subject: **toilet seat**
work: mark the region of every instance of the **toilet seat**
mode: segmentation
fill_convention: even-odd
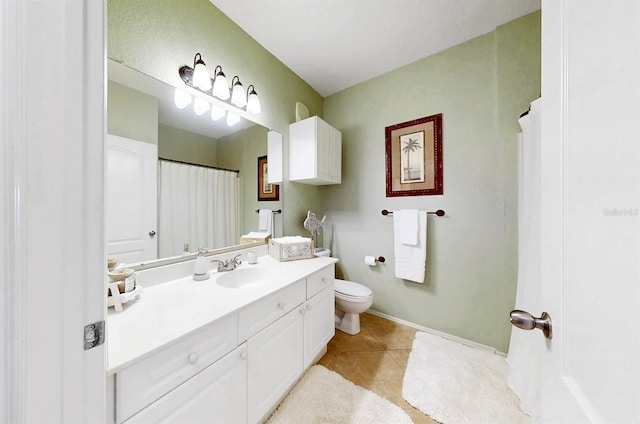
[[[372,297],[373,293],[370,289],[360,284],[351,281],[336,279],[335,282],[335,291],[336,297],[342,298],[346,300],[357,301],[363,301],[367,300]]]

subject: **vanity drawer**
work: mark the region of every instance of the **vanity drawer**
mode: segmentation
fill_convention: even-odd
[[[305,301],[305,280],[300,280],[291,284],[275,293],[254,303],[239,311],[238,316],[238,341],[241,343],[257,333],[264,328],[300,304]]]
[[[306,290],[306,298],[309,299],[321,291],[326,287],[334,285],[334,280],[335,270],[334,265],[332,265],[314,273],[307,277]]]
[[[237,335],[237,315],[233,314],[215,322],[147,357],[135,364],[118,372],[116,376],[116,412],[117,422],[120,423],[130,417],[219,359],[238,346]]]

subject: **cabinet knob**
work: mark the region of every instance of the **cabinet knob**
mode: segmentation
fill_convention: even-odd
[[[188,358],[189,363],[192,364],[192,365],[197,363],[199,359],[199,355],[196,353],[191,353]]]
[[[306,311],[305,308],[300,308],[299,311],[300,314],[303,315],[307,312]]]
[[[246,360],[247,358],[247,353],[243,351],[240,353],[240,357],[242,360]]]
[[[306,304],[305,308],[306,308],[307,311],[311,311],[312,307],[310,304]]]
[[[282,310],[286,307],[285,306],[284,302],[279,302],[277,305],[278,308]]]
[[[326,277],[322,277],[321,280],[323,283],[326,283],[327,280]]]

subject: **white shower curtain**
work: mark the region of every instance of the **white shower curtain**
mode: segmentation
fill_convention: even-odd
[[[541,167],[540,130],[541,98],[531,103],[531,111],[519,120],[522,131],[519,138],[519,195],[518,228],[519,234],[518,275],[515,307],[538,316],[541,312],[540,267],[541,242],[540,231],[540,213]],[[509,387],[519,396],[522,410],[532,416],[534,423],[539,415],[541,360],[545,344],[539,331],[527,331],[513,327],[512,330],[507,361],[510,366],[508,381]]]
[[[208,248],[217,248],[237,244],[239,237],[238,230],[239,175],[235,172],[160,160],[159,165],[159,257],[181,255],[184,246],[187,242],[191,252],[196,252],[199,247]]]

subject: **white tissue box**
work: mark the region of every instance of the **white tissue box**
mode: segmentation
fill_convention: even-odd
[[[288,261],[313,258],[314,247],[313,240],[311,239],[299,237],[299,241],[292,237],[286,237],[282,238],[269,239],[268,251],[270,256],[279,261]]]

